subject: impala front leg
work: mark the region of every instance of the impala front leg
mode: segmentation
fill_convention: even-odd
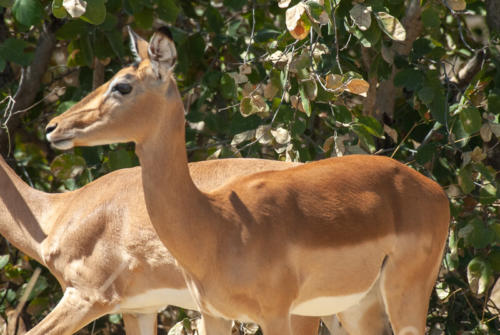
[[[74,333],[92,321],[110,312],[110,308],[91,299],[74,288],[67,288],[62,298],[54,309],[34,328],[29,331],[26,335],[69,335]]]
[[[232,321],[217,317],[212,316],[202,312],[202,320],[198,323],[199,327],[198,326],[198,331],[200,335],[227,335],[231,334],[232,330]]]
[[[123,318],[125,329],[127,335],[157,335],[157,314],[127,314],[123,313]]]

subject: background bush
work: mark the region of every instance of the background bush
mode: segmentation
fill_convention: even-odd
[[[131,61],[125,26],[130,25],[141,35],[148,39],[155,26],[171,24],[179,55],[176,71],[187,113],[186,144],[191,161],[228,157],[260,157],[304,162],[329,157],[358,153],[390,156],[409,165],[441,184],[449,196],[453,218],[443,267],[430,306],[427,326],[432,334],[499,333],[500,283],[495,284],[500,274],[500,225],[498,179],[500,164],[500,82],[499,63],[500,4],[494,0],[337,0],[311,1],[223,0],[201,1],[177,0],[86,0],[86,11],[79,7],[83,1],[41,0],[0,0],[0,151],[17,172],[33,187],[50,192],[73,190],[110,171],[139,164],[130,143],[90,148],[79,148],[63,153],[52,150],[44,139],[44,128],[48,119],[64,111]],[[22,289],[37,265],[3,240],[0,244],[0,313],[5,319],[7,310],[16,307]],[[45,269],[38,281],[36,292],[21,315],[29,328],[41,320],[62,296],[57,283]],[[119,315],[100,320],[80,333],[123,333]],[[171,309],[160,316],[162,330],[184,315]]]

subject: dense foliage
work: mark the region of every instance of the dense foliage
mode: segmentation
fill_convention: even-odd
[[[498,185],[500,165],[500,71],[500,7],[495,0],[311,0],[307,1],[225,0],[199,1],[175,0],[0,0],[0,151],[28,183],[41,190],[53,192],[75,189],[112,170],[139,164],[130,144],[76,149],[63,153],[52,150],[44,140],[44,126],[49,118],[64,111],[132,60],[127,44],[126,24],[147,39],[157,25],[171,24],[179,55],[176,70],[187,113],[186,144],[191,161],[228,157],[260,157],[304,162],[329,157],[358,153],[390,156],[409,165],[441,184],[449,196],[453,218],[443,267],[430,305],[428,325],[433,334],[499,333],[500,283],[495,284],[500,275],[500,207]],[[4,241],[0,244],[0,312],[3,316],[18,304],[22,292],[36,265]],[[44,269],[22,314],[29,327],[42,318],[62,296],[57,283]],[[101,320],[82,332],[121,332],[120,317],[114,316]]]

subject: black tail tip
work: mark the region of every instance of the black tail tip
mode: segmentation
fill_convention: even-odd
[[[161,26],[163,27],[158,28],[158,32],[159,32],[165,35],[172,40],[173,40],[173,37],[170,29],[166,26]]]

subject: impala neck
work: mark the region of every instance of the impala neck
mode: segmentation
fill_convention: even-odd
[[[171,80],[166,97],[161,98],[161,103],[157,103],[149,110],[159,114],[150,118],[154,123],[143,139],[137,142],[136,149],[142,168],[143,184],[147,208],[152,222],[161,240],[181,265],[193,275],[199,274],[205,262],[200,255],[207,255],[215,244],[215,233],[208,222],[213,217],[208,199],[194,184],[189,173],[187,156],[185,146],[185,121],[183,104],[175,82]]]
[[[0,234],[24,253],[40,262],[42,262],[40,245],[45,238],[49,227],[43,227],[44,217],[50,216],[50,211],[56,200],[57,196],[38,191],[30,187],[20,179],[12,169],[7,164],[0,156]]]

